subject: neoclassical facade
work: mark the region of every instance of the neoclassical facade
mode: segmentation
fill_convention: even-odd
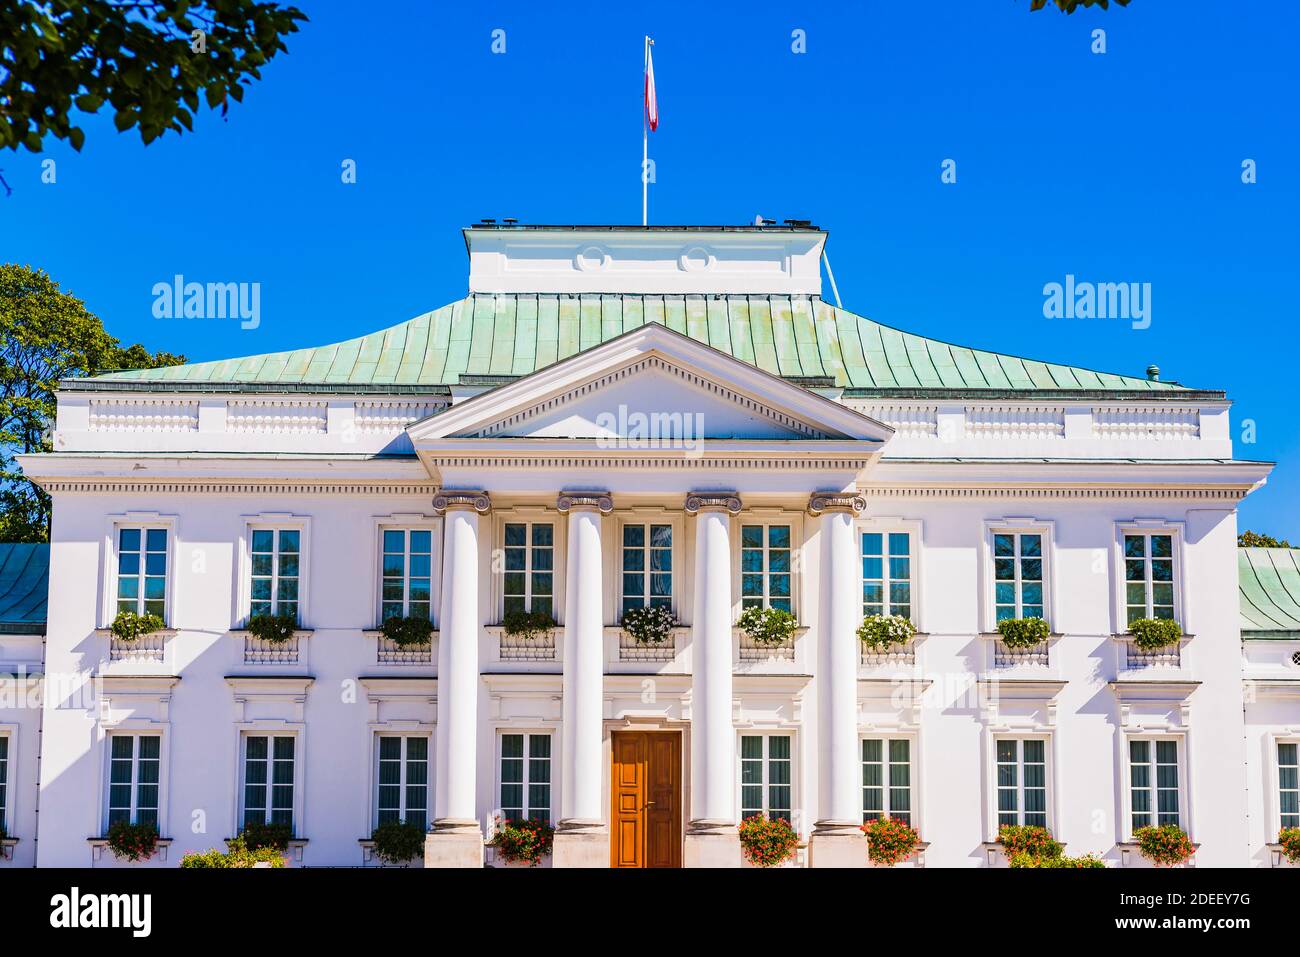
[[[897,331],[822,300],[819,262],[827,234],[811,227],[534,227],[486,224],[465,230],[471,273],[465,298],[399,325],[333,346],[62,382],[53,453],[22,457],[22,467],[54,497],[42,700],[5,712],[0,733],[39,750],[39,830],[10,846],[11,864],[120,866],[102,840],[113,820],[156,822],[163,845],[146,866],[169,866],[257,821],[289,823],[293,859],[305,865],[377,865],[369,837],[378,823],[399,819],[428,828],[424,866],[499,864],[490,841],[499,820],[536,817],[557,828],[550,866],[741,866],[737,822],[756,813],[786,818],[800,835],[799,866],[866,866],[862,822],[886,814],[910,822],[924,842],[905,866],[1000,866],[999,824],[1044,824],[1074,853],[1139,867],[1132,831],[1148,823],[1179,823],[1195,841],[1198,866],[1277,865],[1276,831],[1287,820],[1289,759],[1300,736],[1300,663],[1286,657],[1295,633],[1267,636],[1268,706],[1250,709],[1241,642],[1236,504],[1266,480],[1270,465],[1234,459],[1224,393],[973,350]],[[855,637],[864,614],[904,614],[920,632],[906,647],[873,655]],[[791,611],[798,628],[778,645],[756,643],[735,623],[753,605]],[[1124,636],[1130,619],[1175,617],[1186,638],[1160,653],[1141,652]],[[667,607],[678,622],[667,642],[641,645],[619,626],[627,609]],[[1029,650],[1006,647],[995,624],[1007,617],[1043,617],[1052,636]],[[119,610],[160,614],[165,629],[127,643],[108,630]],[[380,630],[388,616],[430,617],[431,642],[398,646]],[[283,643],[249,633],[251,615],[292,614],[298,629]],[[529,635],[505,624],[518,611],[552,615],[556,625]]]

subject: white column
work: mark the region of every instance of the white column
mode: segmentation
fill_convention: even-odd
[[[481,867],[483,863],[483,836],[476,817],[476,781],[479,667],[478,652],[481,623],[479,584],[479,516],[490,508],[490,500],[484,492],[445,492],[434,498],[435,509],[444,514],[444,539],[439,627],[434,823],[425,848],[426,867]]]
[[[561,811],[551,860],[555,867],[607,867],[610,861],[609,838],[603,817],[607,797],[603,755],[603,718],[604,626],[603,599],[602,516],[613,509],[609,493],[565,492],[557,499],[557,510],[568,515],[566,581],[563,656]]]
[[[861,777],[858,738],[857,680],[860,648],[855,632],[862,618],[861,587],[855,519],[865,505],[863,499],[853,494],[820,494],[811,497],[808,511],[820,516],[818,657],[816,676],[818,704],[818,816],[811,839],[810,858],[811,866],[866,866],[866,843],[858,829],[861,823]]]
[[[691,817],[686,839],[686,866],[740,866],[740,856],[735,799],[736,780],[735,737],[732,714],[733,693],[731,519],[741,508],[739,497],[728,493],[695,493],[686,498],[685,511],[696,516],[691,712]]]

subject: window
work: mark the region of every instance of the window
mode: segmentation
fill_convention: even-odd
[[[425,529],[385,529],[382,534],[383,553],[382,576],[381,621],[394,617],[420,617],[432,621],[431,594],[432,558],[432,531]]]
[[[378,738],[377,811],[377,824],[402,822],[426,829],[428,814],[429,737],[412,735],[400,736],[383,735]]]
[[[862,744],[862,799],[863,821],[867,822],[883,817],[893,818],[910,825],[912,820],[911,777],[911,741],[907,739],[863,739]]]
[[[622,612],[644,606],[672,608],[672,526],[667,524],[624,524],[623,529],[622,558]]]
[[[1174,579],[1172,535],[1155,533],[1126,533],[1123,537],[1126,607],[1126,625],[1137,619],[1148,618],[1174,619]]]
[[[912,615],[910,536],[907,532],[897,533],[864,532],[861,536],[863,591],[863,615],[898,615],[911,619]]]
[[[993,540],[995,604],[995,621],[1018,618],[1044,618],[1043,575],[1043,535],[1039,533],[994,533]]]
[[[787,525],[743,525],[741,531],[742,607],[769,607],[791,612],[792,608],[791,595],[791,527]]]
[[[523,522],[506,524],[504,528],[504,546],[505,569],[503,585],[503,612],[507,614],[518,611],[542,612],[553,615],[554,577],[554,540],[552,523]]]
[[[1300,827],[1300,750],[1300,745],[1294,742],[1278,743],[1278,764],[1280,828],[1293,828]],[[4,740],[0,737],[0,747]]]
[[[157,735],[112,734],[109,739],[110,754],[108,808],[108,825],[122,822],[159,825],[160,754],[161,737]]]
[[[117,612],[127,611],[139,614],[152,614],[165,617],[167,569],[167,528],[120,528],[118,533],[117,578]]]
[[[256,823],[286,824],[292,827],[294,822],[295,735],[247,735],[244,739],[244,795],[242,820],[245,825]]]
[[[510,733],[501,735],[500,790],[501,813],[508,820],[536,819],[549,824],[551,813],[551,735],[546,733]]]
[[[251,538],[252,569],[250,615],[287,615],[299,621],[301,531],[294,529],[263,529],[253,529]]]
[[[791,736],[787,735],[744,735],[741,739],[741,819],[763,814],[772,819],[792,820]]]
[[[8,735],[0,735],[0,833],[7,833],[8,788],[9,740]]]
[[[1131,808],[1131,830],[1151,825],[1180,824],[1179,762],[1177,741],[1168,739],[1138,739],[1129,741]]]
[[[997,825],[1026,825],[1047,827],[1048,823],[1047,806],[1046,742],[1042,739],[1000,739],[996,741],[997,807]]]

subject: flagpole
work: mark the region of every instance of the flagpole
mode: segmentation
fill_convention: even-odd
[[[648,178],[647,174],[648,158],[648,121],[644,101],[646,80],[648,75],[650,38],[645,36],[643,63],[643,159],[641,176],[643,185],[642,220],[643,227],[648,225]]]

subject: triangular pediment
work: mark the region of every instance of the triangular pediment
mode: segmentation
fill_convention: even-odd
[[[650,324],[526,377],[465,400],[408,428],[413,442],[477,439],[627,440],[820,441],[883,443],[893,431],[887,426],[842,405],[657,324]]]

